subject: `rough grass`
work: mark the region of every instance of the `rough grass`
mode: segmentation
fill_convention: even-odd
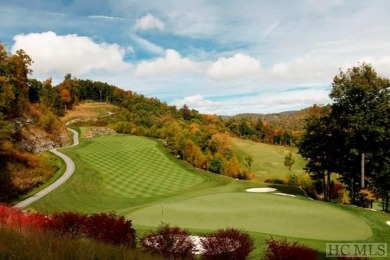
[[[74,106],[72,110],[68,110],[66,114],[62,119],[62,120],[66,122],[73,119],[78,118],[95,118],[101,116],[107,115],[108,112],[112,112],[118,109],[119,108],[111,104],[102,102],[86,102],[78,105],[79,106]]]
[[[85,260],[94,259],[137,259],[141,260],[154,259],[164,259],[157,256],[152,256],[149,254],[143,252],[139,249],[132,249],[124,247],[116,247],[103,243],[87,239],[73,239],[69,237],[48,232],[41,233],[26,231],[20,232],[0,226],[0,259],[41,259],[39,260],[50,259],[62,260],[75,259]]]
[[[291,147],[279,146],[253,142],[253,141],[234,138],[233,143],[234,148],[243,162],[246,155],[251,155],[253,159],[252,166],[252,170],[254,174],[254,181],[263,182],[267,179],[273,178],[284,179],[289,172],[287,168],[283,164],[285,156],[292,152],[295,163],[292,168],[292,172],[300,176],[304,173],[303,168],[305,164],[304,160],[297,152],[296,148]]]

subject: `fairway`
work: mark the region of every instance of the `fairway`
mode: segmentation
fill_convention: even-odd
[[[159,204],[139,210],[127,216],[139,225],[156,226],[163,222],[187,228],[198,229],[212,229],[233,227],[250,231],[284,236],[331,241],[366,239],[372,235],[371,229],[364,221],[349,213],[325,203],[321,202],[280,196],[275,194],[237,192],[235,193],[223,193],[204,196],[182,201]]]
[[[85,141],[77,147],[68,148],[61,150],[76,162],[76,171],[70,180],[53,192],[33,204],[34,208],[50,211],[77,210],[84,212],[93,212],[114,210],[119,211],[128,207],[149,202],[157,198],[183,193],[193,190],[197,190],[219,184],[211,182],[209,174],[200,172],[183,165],[181,161],[174,158],[161,148],[161,144],[154,140],[144,137],[117,134],[115,135],[98,137],[91,141]]]
[[[97,138],[94,142],[78,151],[81,159],[99,172],[101,177],[103,178],[104,188],[111,193],[126,198],[132,198],[162,196],[176,193],[194,186],[201,184],[203,181],[202,177],[194,174],[190,174],[177,166],[174,162],[168,160],[156,146],[156,142],[146,138],[131,136],[114,135],[110,136]]]
[[[248,155],[252,156],[253,160],[252,165],[252,170],[254,174],[254,181],[264,182],[264,180],[272,178],[284,179],[289,172],[287,168],[283,164],[285,156],[290,152],[292,153],[295,161],[291,171],[299,176],[304,173],[303,169],[305,162],[303,158],[298,154],[295,149],[291,147],[272,145],[262,143],[258,143],[253,141],[234,138],[233,140],[233,144],[239,156],[244,157]],[[241,161],[245,160],[241,157]]]

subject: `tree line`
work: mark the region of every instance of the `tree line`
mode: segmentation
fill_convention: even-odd
[[[299,153],[308,160],[306,170],[311,173],[312,177],[322,183],[325,188],[325,196],[329,201],[330,193],[331,175],[337,173],[340,180],[349,192],[352,204],[367,206],[376,197],[382,198],[383,211],[388,211],[390,192],[390,84],[389,79],[379,76],[369,64],[364,64],[342,71],[334,77],[330,94],[333,103],[314,113],[306,119],[305,133],[299,145]]]

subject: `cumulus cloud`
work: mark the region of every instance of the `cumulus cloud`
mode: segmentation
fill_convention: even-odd
[[[71,34],[62,36],[50,31],[41,33],[32,33],[25,35],[21,34],[14,37],[15,44],[12,47],[12,52],[22,48],[32,58],[34,62],[32,66],[34,73],[43,74],[54,72],[58,72],[63,74],[68,73],[79,75],[85,74],[94,70],[103,70],[112,72],[121,71],[129,67],[123,60],[126,51],[116,44],[112,44],[102,43],[98,44],[89,38]]]
[[[280,63],[274,65],[269,73],[270,78],[272,81],[293,82],[320,81],[325,82],[330,82],[334,75],[338,73],[338,69],[340,65],[331,64],[321,59],[308,56],[303,56],[305,57],[300,57],[288,62],[284,62]]]
[[[195,62],[181,56],[177,51],[171,49],[167,49],[165,53],[165,57],[158,58],[152,61],[143,61],[139,63],[135,70],[135,75],[138,76],[161,75],[165,75],[182,73],[187,72],[194,72],[198,70],[199,65]]]
[[[212,114],[214,114],[217,109],[221,106],[221,102],[216,102],[209,100],[205,99],[205,97],[200,94],[184,97],[183,99],[176,99],[170,104],[178,107],[182,107],[185,105],[190,106],[188,107],[193,108],[203,113]]]
[[[238,79],[249,77],[251,78],[258,77],[261,72],[261,67],[260,62],[256,59],[250,56],[240,53],[236,53],[233,57],[225,58],[220,58],[215,62],[211,65],[207,72],[209,77],[214,80],[218,81]]]
[[[159,19],[155,17],[151,14],[148,14],[144,16],[136,21],[134,27],[135,30],[143,31],[156,29],[159,30],[164,30],[165,26],[165,24]]]

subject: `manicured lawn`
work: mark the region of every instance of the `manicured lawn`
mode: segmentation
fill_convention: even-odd
[[[182,201],[166,202],[162,205],[156,204],[128,215],[135,223],[147,226],[157,226],[162,222],[174,224],[184,228],[199,229],[212,229],[231,227],[242,228],[248,231],[258,232],[291,237],[331,241],[340,240],[356,240],[367,239],[372,235],[370,227],[361,219],[347,212],[326,203],[304,199],[288,197],[273,194],[238,192],[206,195]]]
[[[267,193],[246,193],[245,189],[255,187],[266,187],[258,181],[262,177],[260,172],[255,181],[240,181],[194,169],[182,161],[169,154],[159,141],[143,137],[115,134],[117,135],[99,137],[89,141],[84,141],[78,146],[62,150],[75,161],[76,171],[68,182],[32,205],[38,211],[50,213],[56,211],[79,211],[85,213],[115,211],[131,219],[139,235],[155,228],[163,222],[189,229],[193,232],[200,234],[210,232],[219,228],[230,227],[241,228],[249,232],[255,240],[256,248],[252,255],[254,259],[259,259],[265,247],[265,240],[271,237],[280,238],[285,237],[305,244],[323,252],[327,241],[354,241],[385,242],[390,241],[390,227],[384,223],[390,219],[387,214],[351,207],[309,200],[296,187],[275,185],[279,192],[295,194],[295,198]],[[283,164],[283,157],[293,149],[284,147],[269,147],[246,141],[237,145],[254,157],[253,170],[269,172],[263,176],[283,178],[287,171]],[[298,173],[302,163],[301,159],[297,159],[294,171]]]
[[[86,141],[76,147],[61,150],[76,162],[76,172],[69,181],[50,194],[35,203],[33,207],[47,211],[78,210],[85,212],[93,212],[114,210],[118,211],[128,207],[153,201],[153,200],[214,186],[218,186],[227,181],[224,177],[222,181],[218,181],[209,174],[192,169],[181,161],[168,154],[161,146],[160,142],[148,138],[118,134],[96,138],[92,141]]]

